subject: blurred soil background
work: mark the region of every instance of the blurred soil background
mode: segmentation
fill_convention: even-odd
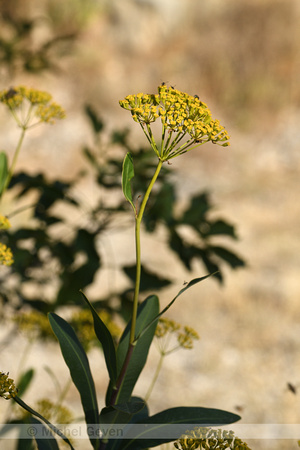
[[[201,337],[194,350],[177,352],[165,360],[164,367],[150,401],[151,412],[178,405],[214,407],[240,413],[243,423],[299,424],[300,440],[300,204],[299,200],[300,140],[300,2],[296,0],[115,0],[46,0],[7,1],[0,1],[1,35],[8,36],[11,30],[7,17],[36,18],[37,24],[23,51],[38,48],[50,37],[58,34],[75,36],[74,40],[60,42],[49,54],[54,59],[53,67],[37,73],[33,70],[24,72],[17,59],[10,68],[0,59],[0,90],[21,84],[48,91],[66,110],[68,118],[52,127],[40,127],[28,133],[18,164],[18,169],[24,169],[33,174],[44,170],[50,178],[71,178],[83,164],[81,149],[92,137],[83,111],[85,104],[91,104],[110,129],[129,127],[133,144],[144,143],[141,130],[118,104],[118,100],[137,92],[154,93],[163,81],[182,91],[199,95],[229,132],[232,146],[226,148],[207,145],[171,161],[181,204],[186,204],[193,193],[209,190],[218,214],[236,224],[239,237],[233,248],[247,260],[247,267],[234,272],[227,270],[223,287],[211,279],[193,288],[173,305],[168,316],[196,329]],[[164,306],[190,278],[204,275],[202,266],[195,265],[192,274],[187,272],[179,261],[161,245],[158,232],[156,248],[146,234],[143,238],[143,258],[172,277],[175,283],[161,294],[161,302]],[[69,374],[56,345],[36,342],[25,367],[38,366],[37,377],[26,398],[52,395],[53,387],[42,367],[47,363],[66,381]],[[25,338],[21,333],[1,348],[1,369],[14,378],[26,344]],[[125,234],[113,233],[108,237],[116,259],[134,261],[133,236],[127,230]],[[13,149],[17,138],[15,125],[2,106],[0,113],[0,148]],[[106,387],[105,369],[100,353],[93,350],[90,355],[101,403]],[[159,353],[153,348],[145,371],[136,389],[137,394],[144,395],[155,369]],[[247,441],[255,449],[297,449],[297,441],[281,440]],[[81,415],[77,392],[71,390],[67,403]],[[94,289],[107,289],[107,280],[86,291],[92,295]],[[13,226],[19,226],[29,218],[25,214],[17,217]],[[90,186],[83,187],[91,202],[96,193]],[[7,328],[1,324],[1,342],[5,341]],[[1,417],[5,415],[6,403],[1,401]],[[296,393],[288,389],[287,383],[294,385]]]

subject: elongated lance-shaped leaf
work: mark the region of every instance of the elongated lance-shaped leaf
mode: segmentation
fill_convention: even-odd
[[[101,411],[100,418],[101,428],[103,431],[103,439],[108,441],[104,442],[105,446],[105,450],[122,450],[124,442],[120,437],[122,437],[124,428],[128,432],[128,426],[137,422],[141,422],[145,419],[149,417],[148,407],[143,399],[136,397],[131,397],[130,401],[123,404],[116,405],[113,407],[106,407]],[[108,436],[118,436],[118,439],[107,439]]]
[[[126,372],[125,376],[118,395],[117,403],[126,403],[130,398],[135,385],[146,362],[150,346],[153,339],[156,327],[156,323],[153,323],[144,334],[142,339],[140,339],[134,347]],[[145,327],[159,313],[159,301],[157,296],[153,295],[146,298],[143,303],[139,306],[137,313],[136,332],[140,333]],[[126,357],[129,344],[131,322],[129,322],[124,331],[116,351],[117,361],[117,370],[119,375]],[[106,397],[106,404],[110,406],[110,402],[113,386],[110,382]]]
[[[148,329],[148,328],[152,326],[155,321],[156,323],[158,319],[171,307],[178,297],[182,294],[188,289],[198,283],[215,274],[213,273],[202,277],[193,279],[183,288],[182,288],[169,304],[155,317],[152,320],[137,336],[135,340],[136,341],[138,341],[141,337]]]
[[[13,397],[13,399],[16,403],[17,403],[24,409],[34,416],[39,418],[41,420],[46,424],[47,424],[50,429],[64,440],[69,446],[72,450],[74,450],[74,449],[71,443],[67,437],[56,427],[40,414],[33,409],[28,405],[20,398],[17,396]]]
[[[199,407],[179,407],[166,410],[137,422],[134,430],[136,431],[134,439],[126,440],[126,434],[124,434],[124,438],[122,450],[141,450],[147,448],[151,448],[177,439],[189,429],[190,425],[194,425],[206,427],[226,425],[236,422],[240,420],[240,416],[226,411]],[[128,429],[132,434],[132,427]]]
[[[95,387],[87,356],[74,331],[70,325],[63,319],[54,313],[49,313],[49,318],[50,324],[59,342],[64,359],[70,371],[71,377],[80,395],[85,416],[86,424],[99,424],[97,399],[96,394]],[[90,441],[94,448],[97,448],[99,440],[90,436]]]
[[[106,364],[110,379],[114,384],[117,376],[117,372],[116,355],[115,346],[111,335],[108,329],[101,319],[96,311],[92,305],[82,291],[80,291],[85,301],[89,307],[93,316],[95,333],[98,339],[102,346],[105,358]]]
[[[31,422],[33,425],[30,429],[34,431],[36,430],[35,426],[38,426],[37,430],[38,430],[35,436],[34,435],[38,450],[59,450],[59,447],[53,435],[50,434],[49,430],[38,420],[34,418],[31,418]]]
[[[32,368],[21,374],[20,378],[17,382],[18,390],[18,396],[21,397],[23,396],[25,392],[28,388],[34,376],[34,368],[33,370]]]
[[[131,205],[135,213],[136,213],[136,209],[133,203],[132,196],[130,180],[134,177],[134,169],[132,155],[128,152],[125,157],[123,162],[122,177],[122,188],[124,195],[126,199]]]
[[[2,193],[6,183],[6,181],[8,174],[8,166],[6,153],[3,151],[1,152],[0,153],[0,197]]]

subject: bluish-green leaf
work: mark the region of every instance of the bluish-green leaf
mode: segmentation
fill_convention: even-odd
[[[0,154],[0,195],[1,195],[5,186],[8,174],[8,165],[6,153],[3,151],[1,151]]]
[[[220,426],[230,424],[238,421],[240,416],[226,411],[199,407],[179,407],[166,410],[142,420],[136,424],[136,435],[134,439],[126,440],[126,434],[122,446],[122,450],[141,450],[149,447],[150,448],[178,439],[187,429],[191,424],[201,426]]]
[[[34,374],[34,369],[30,369],[25,372],[21,374],[20,380],[17,382],[18,390],[18,396],[21,397],[25,392],[29,386],[33,378]]]
[[[53,435],[48,428],[44,426],[41,422],[33,417],[32,417],[30,421],[31,421],[32,425],[31,429],[35,430],[35,426],[38,431],[36,435],[35,434],[35,439],[37,446],[38,450],[59,450],[59,448],[56,440]]]
[[[74,331],[70,325],[63,319],[54,313],[50,313],[49,318],[50,324],[59,342],[64,359],[69,369],[73,381],[80,395],[87,425],[88,424],[98,424],[98,408],[95,387],[90,368],[87,356]],[[90,437],[91,444],[95,447],[96,443],[94,438]]]
[[[123,429],[128,430],[128,425],[133,424],[137,422],[141,422],[149,417],[149,413],[147,405],[144,400],[138,397],[131,397],[130,401],[125,403],[116,405],[112,407],[108,407],[104,408],[101,412],[100,417],[101,428],[108,424],[113,430],[113,424],[117,424],[119,436],[122,432],[123,435]],[[119,439],[109,439],[105,446],[105,450],[121,450],[124,444],[123,439],[117,438]],[[105,434],[109,437],[109,428],[107,428]],[[111,436],[118,435],[113,431]]]
[[[96,311],[92,305],[82,291],[81,292],[82,296],[89,307],[93,317],[94,323],[94,327],[95,333],[102,346],[105,358],[106,364],[110,379],[114,384],[117,377],[117,372],[116,355],[115,346],[111,335],[108,329],[101,319]]]
[[[150,346],[153,339],[156,327],[156,323],[153,320],[159,312],[159,301],[157,296],[153,295],[146,298],[146,300],[139,306],[137,315],[136,332],[138,334],[151,322],[153,322],[135,346],[127,369],[126,374],[119,393],[117,404],[129,401],[135,385],[146,362]],[[129,344],[131,322],[129,322],[122,336],[116,352],[117,360],[117,368],[118,376],[123,365],[127,352]],[[109,403],[113,385],[110,382],[106,398],[107,406]]]
[[[67,437],[56,427],[40,414],[25,403],[22,399],[17,396],[16,396],[12,399],[17,403],[21,406],[21,407],[27,411],[33,416],[37,417],[41,420],[46,424],[47,424],[50,429],[64,440],[69,446],[72,450],[74,450],[74,449],[71,443]]]
[[[134,171],[133,160],[131,154],[128,152],[125,157],[123,162],[122,177],[122,188],[124,195],[126,199],[131,205],[134,211],[136,211],[133,203],[132,196],[130,180],[134,177]]]

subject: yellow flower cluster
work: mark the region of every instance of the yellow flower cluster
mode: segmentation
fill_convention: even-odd
[[[13,321],[17,323],[20,330],[28,334],[30,339],[38,337],[38,338],[45,339],[56,340],[47,317],[46,315],[42,313],[35,310],[29,311],[23,311],[19,313],[13,317]]]
[[[166,352],[169,353],[180,347],[187,349],[193,349],[193,340],[199,340],[199,336],[197,332],[193,328],[186,326],[183,327],[183,331],[181,331],[181,325],[174,321],[167,318],[160,318],[158,322],[157,327],[155,332],[155,336],[159,339],[171,334],[175,333],[178,342],[178,346]]]
[[[72,412],[66,407],[62,405],[58,405],[54,403],[48,399],[41,399],[37,402],[37,406],[36,408],[40,414],[48,420],[48,421],[53,422],[60,424],[70,424],[74,418]]]
[[[24,311],[13,317],[13,320],[19,325],[20,329],[28,334],[29,338],[35,338],[55,340],[55,337],[49,322],[47,316],[37,311],[31,310],[33,311]],[[98,345],[98,340],[95,335],[92,315],[90,311],[86,309],[74,313],[70,320],[70,324],[74,329],[78,338],[86,351],[92,347]],[[110,314],[104,310],[99,312],[100,317],[111,333],[112,337],[116,339],[120,337],[121,331],[120,329],[113,321]]]
[[[199,335],[193,328],[186,326],[184,327],[184,331],[178,334],[178,341],[181,347],[188,349],[192,349],[193,347],[193,340],[199,340]]]
[[[172,333],[178,331],[180,328],[180,324],[179,324],[174,321],[167,318],[159,318],[157,326],[155,331],[155,335],[157,338],[161,338],[165,336],[168,333]]]
[[[11,227],[11,225],[7,217],[6,217],[2,215],[0,215],[0,230],[3,229],[7,229]]]
[[[194,450],[198,449],[203,450],[216,449],[223,450],[227,449],[246,450],[252,450],[248,447],[247,443],[243,442],[239,438],[235,437],[233,431],[228,431],[219,429],[215,429],[204,427],[199,427],[187,432],[182,436],[174,443],[174,447],[179,450]]]
[[[8,266],[12,265],[14,261],[13,259],[13,255],[10,248],[9,248],[4,244],[0,243],[0,265],[4,265]]]
[[[159,157],[164,161],[172,158],[186,152],[189,147],[203,144],[207,142],[211,142],[225,147],[229,145],[229,137],[225,128],[221,125],[219,121],[212,118],[211,113],[206,104],[201,101],[197,95],[193,96],[168,86],[163,83],[158,89],[158,94],[146,94],[140,93],[136,95],[129,95],[123,100],[119,102],[120,106],[125,109],[130,111],[134,120],[139,123],[143,128],[148,140]],[[159,118],[162,124],[162,142],[160,150],[156,144],[151,129],[150,124],[156,121]],[[185,136],[188,140],[179,146],[179,144]],[[171,135],[176,132],[176,137]]]
[[[6,399],[10,399],[16,396],[18,391],[16,387],[15,388],[14,380],[8,377],[9,373],[5,374],[4,372],[0,372],[0,397],[2,397]]]
[[[55,119],[62,119],[65,117],[65,113],[62,107],[51,101],[52,97],[49,93],[21,86],[17,87],[11,88],[6,90],[0,91],[0,102],[8,106],[8,107],[13,114],[19,126],[23,128],[29,128],[41,122],[54,123]],[[26,112],[20,110],[27,104],[28,108]]]

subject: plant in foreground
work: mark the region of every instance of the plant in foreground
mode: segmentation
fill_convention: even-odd
[[[140,94],[127,97],[119,103],[124,108],[130,110],[134,120],[140,124],[148,140],[158,159],[156,168],[140,204],[132,199],[131,182],[134,176],[133,157],[128,153],[123,161],[122,186],[124,195],[133,209],[135,220],[136,274],[131,318],[116,347],[110,331],[94,307],[82,292],[82,296],[93,318],[94,331],[103,349],[109,380],[104,407],[99,411],[94,381],[85,350],[70,324],[55,313],[48,314],[51,327],[59,342],[64,359],[70,371],[71,377],[80,395],[90,442],[94,449],[104,450],[136,450],[149,448],[177,439],[185,430],[187,424],[218,426],[235,422],[241,418],[235,414],[221,410],[198,407],[178,407],[165,410],[151,416],[146,401],[132,395],[135,385],[145,365],[150,346],[153,340],[159,319],[185,291],[208,277],[209,275],[195,279],[186,284],[166,307],[160,310],[158,297],[152,294],[140,303],[141,257],[141,249],[140,236],[142,219],[150,194],[164,162],[205,143],[210,142],[224,146],[228,146],[228,136],[226,130],[212,117],[207,107],[196,95],[194,97],[161,84],[156,95],[148,95]],[[13,399],[34,416],[34,423],[43,421],[72,448],[72,444],[63,433],[14,394]],[[190,348],[192,339],[196,338],[195,331],[187,328],[178,337],[179,344]],[[157,144],[150,125],[160,119],[162,127],[161,143]],[[39,446],[39,440],[37,435],[36,440]]]

